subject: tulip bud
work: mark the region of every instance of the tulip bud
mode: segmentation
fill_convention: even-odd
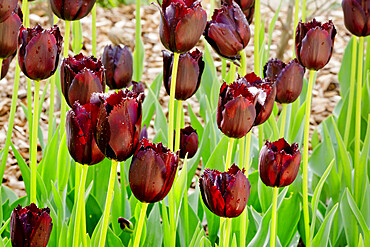
[[[222,173],[216,170],[206,169],[199,179],[199,185],[203,201],[209,210],[218,216],[231,218],[239,216],[242,213],[246,206],[249,198],[251,187],[249,181],[244,174],[244,169],[240,171],[239,167],[233,164],[228,171]]]
[[[6,75],[9,69],[10,64],[13,59],[15,55],[12,55],[7,58],[3,60],[2,64],[1,73],[0,80],[2,80]]]
[[[186,52],[192,49],[200,39],[206,25],[207,15],[205,11],[201,6],[201,1],[197,0],[189,0],[185,1],[181,0],[163,0],[162,5],[160,6],[156,5],[161,13],[161,18],[159,34],[162,44],[169,50],[173,52],[180,53]]]
[[[96,139],[98,147],[107,158],[119,161],[124,161],[130,157],[134,153],[139,141],[141,130],[142,106],[143,94],[137,94],[127,89],[109,95],[107,94],[96,94],[100,100],[100,108],[98,116],[96,131]],[[96,100],[93,96],[92,102]]]
[[[79,101],[80,105],[84,105],[90,102],[91,95],[96,92],[101,93],[105,91],[104,68],[102,62],[94,57],[85,57],[81,53],[73,57],[69,56],[70,57],[64,59],[61,66],[61,86],[63,94],[68,105],[72,107],[75,101]]]
[[[51,8],[55,15],[64,20],[71,21],[75,20],[79,20],[88,15],[92,9],[96,1],[97,0],[81,0],[77,1],[63,0],[50,0],[50,4]]]
[[[2,22],[6,20],[12,13],[12,12],[17,6],[18,1],[16,0],[0,0],[0,22]]]
[[[335,27],[331,21],[322,24],[314,19],[312,21],[307,23],[303,23],[300,21],[297,27],[296,34],[295,44],[296,50],[296,54],[299,61],[303,66],[310,70],[319,70],[325,66],[329,61],[333,52],[334,40],[336,33]]]
[[[270,59],[266,64],[264,68],[264,76],[275,82],[276,86],[276,101],[280,103],[291,103],[295,101],[299,96],[302,90],[303,84],[303,79],[305,71],[304,67],[300,65],[297,59],[292,60],[289,64],[286,64],[281,61],[277,59]]]
[[[370,35],[370,2],[366,0],[342,0],[342,6],[344,17],[344,23],[346,27],[353,35],[360,36],[366,36]]]
[[[129,183],[133,194],[140,202],[153,203],[160,201],[167,195],[171,188],[176,174],[178,163],[178,156],[165,147],[160,143],[156,145],[151,143],[146,139],[143,139],[140,143],[138,148],[133,156],[129,172]]]
[[[199,143],[198,136],[196,130],[191,127],[192,126],[188,126],[185,128],[180,130],[180,149],[179,156],[182,160],[183,159],[185,158],[186,154],[188,154],[187,158],[193,158],[196,153],[198,149]]]
[[[19,17],[15,12],[11,12],[9,16],[4,21],[0,22],[0,58],[5,59],[15,53],[17,49],[17,42],[18,32],[20,27],[22,23],[20,15]]]
[[[141,131],[139,141],[140,141],[145,138],[146,139],[148,139],[147,127],[146,124],[144,124]]]
[[[145,90],[144,85],[145,84],[140,81],[138,82],[132,81],[128,84],[128,88],[133,92],[139,95],[140,94],[142,93],[143,95],[143,100],[145,97],[144,92]]]
[[[19,46],[18,59],[19,65],[23,73],[30,79],[38,81],[48,78],[55,73],[58,66],[62,43],[63,39],[58,28],[55,24],[50,30],[44,30],[39,24],[34,28],[27,28],[21,27],[19,35]]]
[[[180,55],[178,67],[175,98],[178,100],[185,100],[189,98],[195,94],[198,89],[200,85],[202,75],[204,68],[205,63],[202,59],[202,53],[196,48],[192,53],[188,52]],[[170,95],[171,80],[172,76],[173,58],[173,54],[166,51],[162,51],[163,55],[163,75],[164,85],[167,93]]]
[[[248,22],[241,9],[233,0],[230,4],[223,4],[221,8],[215,10],[211,21],[208,21],[205,29],[204,34],[206,40],[219,55],[225,58],[233,60],[240,59],[239,52],[245,48],[249,42],[250,38],[250,30]]]
[[[301,160],[301,154],[298,148],[298,144],[294,143],[290,146],[283,137],[279,140],[271,143],[267,140],[266,143],[262,148],[260,152],[259,159],[259,171],[260,177],[262,181],[266,186],[275,187],[284,187],[290,185],[295,179],[298,173]]]
[[[110,45],[105,47],[102,58],[102,62],[105,68],[106,82],[110,89],[121,89],[128,86],[132,79],[133,71],[133,58],[131,53],[127,46],[121,47],[120,45],[113,47]]]
[[[40,209],[33,203],[23,209],[19,204],[14,210],[11,215],[10,224],[10,234],[11,242],[13,247],[45,247],[48,243],[53,224],[50,215],[50,209],[48,208]]]
[[[134,227],[132,223],[128,220],[122,217],[119,217],[118,220],[119,225],[120,223],[120,228],[125,231],[131,233],[135,232],[134,231]]]

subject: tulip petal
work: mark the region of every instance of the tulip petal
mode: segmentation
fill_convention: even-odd
[[[216,43],[217,47],[217,52],[226,57],[233,57],[237,56],[239,51],[243,49],[243,46],[234,35],[234,34],[227,25],[226,25],[222,23],[216,23],[218,24],[211,23],[209,26],[208,31],[208,35],[210,39],[211,39]]]
[[[17,48],[17,42],[18,32],[22,22],[18,15],[14,13],[11,13],[11,14],[7,19],[2,22],[0,22],[0,58],[4,59],[10,56],[16,52]]]
[[[233,179],[230,181],[228,186],[224,195],[225,203],[226,201],[225,213],[226,217],[236,217],[240,215],[243,211],[248,201],[251,187],[249,182],[245,175],[239,170]]]
[[[47,212],[43,211],[41,214],[38,218],[36,224],[35,224],[31,235],[29,240],[30,244],[29,246],[44,246],[48,243],[53,224],[52,225],[52,220],[50,216]]]

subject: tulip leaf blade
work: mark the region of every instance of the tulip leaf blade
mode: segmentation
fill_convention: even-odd
[[[59,191],[63,191],[67,185],[70,169],[70,158],[69,153],[66,142],[66,131],[65,131],[61,140],[59,144],[59,147],[57,159],[57,179],[58,189]],[[56,136],[57,134],[59,132],[56,132]]]
[[[160,218],[160,213],[159,204],[155,202],[147,220],[147,235],[146,237],[144,246],[149,246],[147,247],[154,246],[161,246],[163,238],[163,232],[162,227],[160,223],[161,219]]]
[[[326,216],[318,232],[312,242],[313,246],[327,246],[328,244],[330,231],[331,229],[332,222],[338,208],[338,203],[334,205],[334,206]]]
[[[149,93],[146,97],[142,105],[142,115],[143,113],[142,120],[142,125],[146,124],[144,125],[150,126],[150,122],[152,119],[156,109],[156,104],[152,103],[157,100],[159,96],[159,92],[161,87],[161,85],[163,78],[163,74],[159,73],[155,79],[153,81],[150,86],[146,85],[147,88],[151,87],[150,88],[153,93]]]
[[[349,93],[351,72],[352,60],[352,43],[356,41],[356,46],[358,46],[357,38],[353,36],[352,36],[345,49],[343,54],[341,66],[338,74],[338,78],[340,85],[340,93],[343,98]],[[358,49],[359,48],[355,49],[358,50]]]
[[[217,170],[221,170],[221,171],[225,169],[224,163],[226,160],[226,151],[228,146],[228,142],[229,138],[228,137],[224,135],[215,148],[207,162],[205,168],[215,169]]]
[[[188,111],[190,118],[192,127],[196,130],[199,138],[199,140],[201,140],[203,135],[204,129],[202,125],[195,114],[189,102],[188,105]]]
[[[140,35],[140,41],[138,45],[137,43],[133,54],[133,81],[139,82],[141,80],[143,72],[144,64],[144,59],[145,53],[144,44],[142,39]]]

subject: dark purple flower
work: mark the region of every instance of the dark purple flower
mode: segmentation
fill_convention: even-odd
[[[12,12],[17,6],[18,1],[16,0],[0,0],[0,22],[2,22],[4,21],[10,16]]]
[[[10,64],[13,59],[15,55],[12,55],[7,58],[3,60],[2,64],[1,73],[0,80],[1,80],[6,76],[9,69]]]
[[[188,157],[189,159],[193,157],[196,153],[198,149],[199,143],[198,136],[196,130],[191,127],[192,126],[188,126],[185,128],[180,130],[180,148],[179,157],[183,159],[184,159],[187,153],[188,153]]]
[[[132,192],[137,199],[142,202],[153,203],[160,201],[167,195],[171,188],[176,174],[178,163],[178,156],[165,147],[160,143],[156,145],[151,143],[147,139],[143,139],[140,143],[132,159],[129,174],[129,181]]]
[[[251,24],[253,20],[255,7],[255,0],[234,0],[240,7],[242,10],[247,19],[249,24]]]
[[[228,171],[222,173],[216,170],[206,169],[199,180],[199,184],[202,197],[204,203],[211,212],[221,217],[233,218],[238,216],[242,213],[246,206],[249,198],[251,187],[249,181],[244,174],[244,170],[240,170],[239,167],[233,164]]]
[[[197,48],[192,52],[188,52],[180,55],[178,67],[175,98],[178,100],[185,100],[189,98],[195,94],[198,89],[200,85],[202,75],[204,68],[205,63],[202,59],[202,54]],[[163,75],[164,85],[167,93],[170,95],[171,80],[172,76],[173,58],[173,53],[162,51],[163,55]]]
[[[15,53],[17,49],[17,41],[19,29],[21,27],[22,23],[21,17],[16,14],[15,12],[11,12],[9,16],[4,21],[0,22],[0,58],[5,59]]]
[[[342,0],[342,7],[344,15],[344,23],[347,29],[353,34],[357,36],[366,36],[370,35],[370,0]]]
[[[279,140],[271,143],[267,140],[266,143],[262,148],[260,152],[259,159],[259,171],[260,177],[262,181],[266,186],[275,187],[282,187],[290,185],[295,179],[298,173],[301,160],[301,154],[298,147],[297,142],[290,145],[286,142],[284,138],[282,138]]]
[[[119,217],[118,220],[119,225],[120,223],[120,228],[123,230],[128,231],[126,232],[133,233],[134,231],[134,227],[132,223],[128,220],[122,217]]]
[[[97,0],[73,0],[75,1],[67,0],[50,0],[50,4],[51,8],[55,15],[64,20],[71,21],[75,20],[79,20],[88,15],[92,9],[96,1]]]
[[[142,127],[142,129],[140,135],[139,141],[140,141],[145,138],[146,139],[148,139],[147,127],[145,123]]]
[[[313,19],[313,21],[307,23],[303,23],[300,21],[297,27],[296,34],[295,44],[296,50],[296,54],[299,61],[303,66],[310,70],[319,70],[325,66],[329,61],[333,52],[334,40],[336,34],[336,30],[331,20],[323,24]]]
[[[140,80],[139,82],[131,81],[128,85],[127,87],[133,92],[134,92],[139,95],[139,94],[143,93],[144,94],[145,89],[144,82],[143,84]]]

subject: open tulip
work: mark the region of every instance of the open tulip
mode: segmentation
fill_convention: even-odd
[[[176,174],[178,163],[178,156],[165,147],[160,143],[155,145],[151,143],[146,139],[143,139],[140,143],[138,148],[133,156],[129,172],[129,183],[133,194],[140,202],[153,203],[160,201],[167,195],[171,188]]]
[[[9,16],[2,22],[0,22],[0,58],[5,59],[15,53],[17,49],[17,41],[19,29],[21,27],[22,23],[21,17],[16,13],[15,12],[11,12]]]
[[[11,215],[10,224],[10,234],[11,242],[13,247],[45,247],[48,243],[53,224],[50,215],[50,209],[48,208],[40,209],[33,203],[23,209],[19,204],[14,210]]]
[[[104,48],[102,59],[103,66],[104,64],[106,78],[106,82],[110,89],[121,89],[128,86],[131,81],[133,73],[133,58],[131,53],[127,46],[121,47],[120,45],[113,47],[109,45]]]
[[[79,20],[88,15],[92,9],[96,1],[97,0],[81,0],[77,1],[65,0],[50,0],[50,4],[51,8],[55,15],[64,20],[71,21],[75,20]]]
[[[198,136],[196,130],[191,127],[192,126],[188,126],[185,128],[180,130],[180,148],[179,157],[183,159],[185,158],[186,154],[188,154],[188,158],[192,158],[196,153],[198,149],[199,143]]]
[[[208,21],[205,29],[204,34],[206,40],[219,55],[223,57],[228,59],[235,60],[240,57],[238,53],[246,47],[249,42],[250,38],[250,30],[248,22],[238,4],[233,1],[230,3],[224,3],[221,8],[215,10],[211,21]]]
[[[81,53],[73,57],[69,56],[70,57],[64,59],[61,68],[61,85],[62,91],[68,105],[72,107],[74,103],[77,99],[82,106],[90,102],[91,95],[96,92],[101,93],[105,91],[104,68],[102,62],[93,57],[84,57]]]
[[[18,3],[18,1],[16,0],[0,0],[0,22],[2,22],[4,21],[10,16],[12,12],[16,7]]]
[[[336,34],[336,30],[331,20],[323,24],[313,19],[313,21],[306,23],[299,22],[296,32],[295,46],[296,50],[296,54],[299,61],[303,66],[310,70],[319,70],[323,68],[329,61],[333,52],[334,40]]]
[[[204,68],[205,63],[202,59],[202,54],[197,48],[192,52],[188,52],[180,55],[179,60],[177,76],[176,89],[175,98],[178,100],[185,100],[189,98],[195,94],[198,89],[200,85],[202,75]],[[172,71],[174,56],[172,52],[162,51],[163,55],[163,75],[164,85],[167,93],[170,94],[171,80],[172,76]]]
[[[370,1],[366,0],[343,0],[342,5],[344,16],[344,23],[346,27],[353,35],[360,36],[366,36],[370,35]]]
[[[259,171],[260,177],[262,181],[266,186],[275,187],[282,187],[290,185],[295,179],[298,173],[301,160],[301,154],[298,147],[297,142],[290,145],[286,142],[284,138],[282,138],[277,141],[273,142],[266,141],[266,144],[262,148],[260,152],[259,159]]]
[[[207,15],[205,11],[201,6],[201,0],[163,0],[162,5],[156,7],[160,10],[161,16],[160,28],[159,33],[162,44],[169,50],[173,52],[180,53],[186,52],[192,49],[200,39],[206,25]]]
[[[228,171],[222,173],[216,170],[206,169],[199,179],[199,185],[203,201],[209,210],[215,214],[221,217],[233,218],[238,216],[242,213],[246,206],[249,198],[251,187],[249,181],[244,174],[244,170],[240,170],[239,167],[233,164]]]
[[[142,107],[143,94],[137,94],[127,89],[109,95],[107,94],[95,94],[92,102],[96,102],[95,96],[98,97],[100,107],[96,130],[96,139],[98,147],[107,158],[119,161],[124,161],[130,157],[134,152],[138,144],[141,131]]]
[[[48,78],[55,73],[58,66],[62,43],[63,39],[58,28],[55,24],[50,30],[44,30],[39,24],[36,27],[27,29],[22,26],[19,35],[19,46],[18,59],[19,65],[24,74],[31,79],[38,81]]]
[[[4,59],[2,64],[1,73],[0,80],[2,80],[6,75],[9,69],[10,64],[14,57],[13,55],[11,56],[7,57],[9,58]]]
[[[277,59],[270,59],[266,64],[264,68],[264,76],[275,82],[276,86],[276,101],[280,103],[291,103],[295,101],[299,96],[302,90],[303,84],[303,79],[305,72],[305,68],[299,64],[297,59],[292,60],[289,64],[285,64],[285,63]]]

